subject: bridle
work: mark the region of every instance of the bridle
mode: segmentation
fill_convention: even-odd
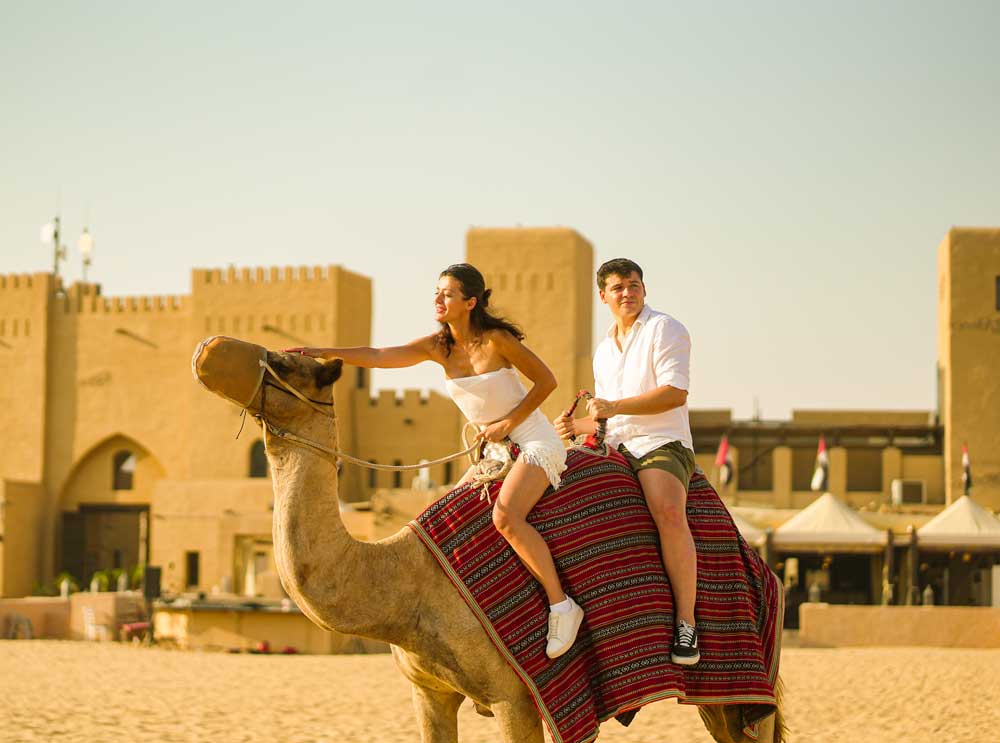
[[[337,449],[312,441],[280,427],[267,420],[265,413],[266,389],[270,387],[294,396],[320,414],[330,419],[332,428],[336,419],[332,400],[328,402],[315,400],[305,395],[282,378],[268,362],[266,349],[262,349],[262,354],[258,361],[260,373],[255,389],[244,409],[244,414],[251,402],[260,394],[259,412],[252,415],[262,428],[278,438],[313,450],[336,462],[339,458],[356,465],[374,470],[407,471],[418,470],[439,464],[481,451],[483,442],[476,441],[462,451],[437,459],[410,465],[390,465],[378,464],[359,459]],[[479,459],[474,459],[473,464],[477,463]]]

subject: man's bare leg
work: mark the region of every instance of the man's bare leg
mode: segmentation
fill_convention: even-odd
[[[637,474],[660,537],[663,563],[671,583],[676,609],[676,621],[683,620],[694,627],[695,623],[694,611],[697,587],[697,557],[686,514],[687,489],[675,476],[663,470],[648,468],[640,470]]]

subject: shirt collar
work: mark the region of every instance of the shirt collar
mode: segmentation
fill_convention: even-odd
[[[653,311],[649,304],[646,303],[630,329],[629,336],[635,328],[645,323],[651,315]],[[617,322],[612,322],[605,336],[614,339],[617,329]]]

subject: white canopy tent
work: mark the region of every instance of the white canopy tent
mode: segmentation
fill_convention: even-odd
[[[917,531],[918,545],[922,547],[936,547],[954,549],[985,548],[992,549],[1000,549],[1000,520],[969,497],[963,495]]]
[[[872,527],[845,503],[830,493],[825,493],[810,505],[776,529],[773,536],[773,545],[784,552],[794,549],[860,552],[876,552],[883,549],[887,542],[886,532]]]
[[[766,538],[766,532],[752,524],[740,516],[735,513],[731,513],[735,525],[740,533],[748,544],[753,547],[757,547],[763,544]]]

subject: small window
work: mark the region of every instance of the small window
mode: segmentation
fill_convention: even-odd
[[[359,390],[365,388],[366,373],[366,369],[359,367],[356,371],[357,373],[356,382],[356,386]]]
[[[377,488],[377,470],[371,468],[368,472],[368,487],[372,489]],[[378,464],[373,460],[369,460],[371,464]]]
[[[189,551],[185,553],[185,563],[186,567],[185,576],[185,586],[188,588],[197,588],[200,583],[200,553],[196,551]]]
[[[113,479],[112,490],[133,490],[134,475],[136,464],[136,459],[134,454],[127,450],[122,450],[115,453],[113,460]]]
[[[402,487],[402,471],[394,471],[393,474],[393,487],[398,488]],[[397,467],[402,465],[402,461],[397,459],[392,463]]]
[[[268,463],[266,456],[265,444],[261,439],[253,443],[250,450],[249,476],[252,478],[265,478],[269,476]]]
[[[996,278],[995,306],[997,311],[1000,311],[1000,274]]]
[[[444,480],[445,484],[449,484],[453,482],[453,461],[447,461],[444,466]]]

